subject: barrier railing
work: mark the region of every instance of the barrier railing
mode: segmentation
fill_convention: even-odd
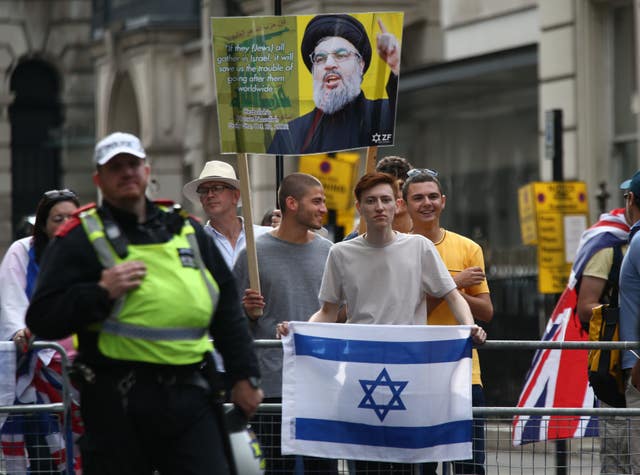
[[[581,408],[530,408],[508,407],[473,407],[473,417],[483,417],[485,421],[484,435],[486,454],[484,470],[486,474],[581,474],[632,473],[629,460],[630,456],[629,441],[636,438],[632,429],[640,426],[640,408]],[[576,416],[595,416],[602,433],[605,427],[607,432],[599,436],[559,440],[547,440],[515,446],[512,441],[513,419],[517,415],[537,416],[542,419],[546,416],[555,416],[556,425],[564,420],[561,416],[567,416],[566,420],[575,423]],[[527,340],[489,341],[477,348],[482,351],[510,350],[567,349],[573,350],[606,349],[634,350],[640,348],[640,342],[558,342]],[[276,403],[262,403],[259,412],[264,415],[273,415],[277,420],[283,405]],[[370,471],[357,473],[405,473],[410,474],[429,473],[417,465],[403,471],[402,467],[393,471]],[[279,340],[255,340],[256,348],[280,348],[282,344]],[[347,461],[340,461],[337,474],[354,473]],[[454,473],[450,463],[438,465],[438,474]],[[297,473],[302,473],[299,459],[296,466]],[[586,424],[587,420],[581,420],[579,424]],[[307,470],[303,473],[314,473]]]
[[[42,341],[33,341],[30,346],[30,350],[38,350],[51,349],[60,355],[62,372],[62,379],[61,383],[62,391],[62,402],[56,403],[34,404],[24,404],[5,406],[0,406],[0,414],[29,416],[35,414],[59,414],[66,453],[66,473],[70,474],[74,473],[74,449],[73,436],[71,430],[71,385],[68,370],[70,366],[68,356],[64,348],[56,342]],[[35,447],[38,451],[38,463],[54,464],[53,455],[49,454],[48,449],[43,451],[44,455],[40,455],[40,451],[46,447]],[[6,473],[4,465],[6,463],[0,450],[0,473]],[[23,472],[11,471],[12,475],[34,473],[33,468]],[[33,436],[44,436],[44,434],[33,433],[24,435]],[[35,457],[30,453],[30,459],[32,464]],[[42,426],[38,424],[36,431],[41,430]],[[6,444],[3,439],[0,444]]]
[[[484,437],[486,450],[485,474],[537,474],[541,473],[574,474],[632,473],[628,467],[630,454],[629,441],[635,440],[633,427],[640,427],[640,408],[529,408],[507,407],[473,407],[474,417],[483,417],[485,421]],[[543,441],[514,447],[512,443],[512,423],[514,415],[549,416],[567,416],[567,420],[575,420],[575,416],[596,416],[601,427],[609,427],[607,436],[568,439],[559,444],[555,441]],[[550,342],[517,340],[513,341],[488,341],[480,347],[481,351],[500,350],[565,349],[585,350],[597,348],[614,349],[640,349],[640,342]],[[52,342],[34,342],[33,349],[53,349],[61,355],[63,372],[63,403],[35,404],[12,406],[0,406],[0,414],[29,413],[61,413],[66,426],[70,418],[71,400],[67,355],[61,346]],[[264,416],[273,416],[277,425],[283,405],[277,403],[263,403],[258,412]],[[73,470],[73,443],[71,433],[65,429],[64,434],[67,452],[68,474]],[[256,348],[280,348],[282,343],[278,340],[256,340]],[[353,473],[349,461],[339,461],[336,473],[343,474]],[[618,461],[622,467],[608,469],[601,461],[606,457]],[[420,473],[422,469],[416,465],[406,471],[396,467],[392,473]],[[627,439],[626,445],[606,447],[607,440]],[[452,473],[450,463],[439,464],[438,473]],[[301,473],[302,460],[298,456],[294,461],[295,473]],[[359,473],[391,473],[390,471],[368,471]],[[303,473],[313,473],[308,470]]]

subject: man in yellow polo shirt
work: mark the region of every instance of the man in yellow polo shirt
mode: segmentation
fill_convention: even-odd
[[[490,322],[494,314],[484,270],[484,260],[481,247],[470,239],[442,228],[440,224],[440,216],[445,207],[446,199],[436,172],[429,169],[413,169],[408,172],[408,177],[403,187],[403,198],[406,202],[408,211],[413,223],[413,233],[423,235],[432,241],[452,276],[461,294],[467,302],[475,319],[485,322]],[[454,462],[454,473],[463,473],[484,474],[484,419],[474,417],[473,450],[473,460]],[[444,299],[429,297],[427,304],[427,323],[434,325],[456,325],[457,321]],[[484,406],[484,397],[478,353],[474,348],[473,353],[472,391],[473,406]],[[435,464],[425,464],[426,474],[435,473]]]

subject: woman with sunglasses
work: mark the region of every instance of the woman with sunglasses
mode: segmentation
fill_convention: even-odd
[[[35,355],[22,354],[27,350],[31,335],[25,324],[25,314],[34,289],[40,263],[46,247],[57,231],[79,207],[79,200],[73,191],[65,189],[46,191],[37,205],[33,235],[15,241],[8,249],[0,265],[0,337],[2,341],[13,340],[18,347],[18,388],[15,404],[25,404],[55,402],[53,394],[59,391],[53,386],[43,388],[43,382],[61,371],[59,357],[51,350],[41,350]],[[10,416],[2,427],[2,449],[8,473],[27,473],[27,465],[32,473],[58,473],[65,467],[64,456],[60,450],[65,448],[57,420],[50,414],[43,414]],[[60,342],[72,357],[73,345],[70,338]]]

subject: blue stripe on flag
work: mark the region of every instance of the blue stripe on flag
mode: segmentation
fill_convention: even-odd
[[[311,356],[319,359],[346,362],[351,362],[385,364],[421,364],[451,362],[456,362],[465,357],[470,358],[472,345],[470,337],[465,339],[400,342],[355,340],[327,338],[294,333],[296,356]]]
[[[543,426],[542,416],[536,415],[531,415],[526,420],[522,429],[521,442],[523,444],[533,442],[537,442],[541,440],[547,440],[547,436],[546,429],[548,425],[547,421]],[[546,397],[548,385],[545,383],[544,388],[542,392],[533,407],[545,407],[546,403]]]
[[[596,437],[599,435],[598,424],[598,418],[595,416],[589,417],[589,421],[583,437]]]
[[[455,421],[427,427],[405,427],[377,426],[357,423],[303,418],[296,418],[295,438],[299,440],[339,443],[412,449],[418,449],[457,443],[469,443],[472,438],[472,420]]]

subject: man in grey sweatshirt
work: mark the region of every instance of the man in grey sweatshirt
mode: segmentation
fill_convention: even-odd
[[[301,173],[294,173],[284,178],[278,191],[279,205],[282,211],[282,221],[278,227],[256,239],[256,244],[261,292],[249,288],[249,273],[247,263],[246,251],[242,251],[234,267],[234,274],[239,289],[245,289],[242,303],[250,322],[250,331],[255,339],[274,339],[276,325],[282,321],[304,321],[319,308],[318,295],[326,260],[332,243],[313,231],[321,228],[327,211],[322,184],[313,176]],[[283,458],[280,452],[280,415],[271,414],[263,415],[258,414],[253,424],[267,458],[267,473],[293,473],[294,457]],[[282,350],[278,348],[257,350],[262,376],[262,388],[265,394],[264,402],[282,402]],[[304,464],[306,473],[337,474],[336,461],[304,457]],[[253,309],[262,309],[262,316],[252,317]]]

